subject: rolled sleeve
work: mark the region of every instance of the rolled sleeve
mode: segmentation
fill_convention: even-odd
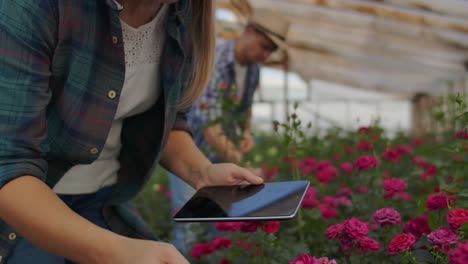
[[[35,176],[44,181],[47,169],[47,163],[44,157],[48,147],[45,141],[47,130],[46,110],[51,98],[51,92],[49,88],[51,61],[55,45],[56,29],[56,17],[48,1],[24,0],[0,1],[0,188],[12,180],[21,176]]]
[[[188,124],[187,119],[187,112],[190,110],[184,110],[186,111],[181,111],[177,113],[175,121],[172,128],[173,131],[184,131],[188,133],[192,136],[193,136],[192,130]]]

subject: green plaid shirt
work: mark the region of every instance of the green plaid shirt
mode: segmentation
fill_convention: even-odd
[[[20,176],[32,175],[46,182],[50,187],[54,186],[67,170],[75,164],[89,164],[97,158],[104,145],[116,111],[125,75],[124,53],[118,6],[111,0],[0,0],[0,188]],[[119,159],[121,166],[116,187],[105,214],[109,224],[115,232],[132,237],[155,238],[128,202],[140,191],[152,173],[170,131],[174,129],[189,130],[186,121],[185,111],[177,111],[176,106],[187,84],[191,67],[191,53],[192,49],[188,27],[191,19],[190,1],[180,0],[175,4],[171,4],[166,21],[166,41],[162,57],[161,78],[162,95],[159,101],[147,112],[125,119],[122,131],[122,149]],[[0,220],[0,263],[5,260],[17,240],[12,229]]]

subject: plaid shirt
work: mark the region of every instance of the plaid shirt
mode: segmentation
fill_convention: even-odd
[[[244,130],[246,124],[242,124],[236,118],[243,114],[248,113],[252,107],[254,94],[259,83],[260,69],[259,64],[251,64],[247,66],[247,70],[243,94],[238,106],[231,109],[223,109],[222,105],[223,99],[237,97],[237,92],[234,51],[235,41],[228,41],[217,46],[216,59],[213,75],[203,95],[188,114],[188,123],[192,130],[194,139],[198,147],[203,150],[208,151],[207,155],[212,161],[217,162],[222,161],[216,153],[209,150],[209,146],[206,142],[202,131],[212,122],[217,119],[222,118],[229,120],[229,125],[222,127],[228,138],[234,133],[238,133]]]
[[[53,187],[68,169],[75,164],[89,164],[97,158],[104,145],[116,111],[125,75],[124,53],[118,7],[113,0],[0,0],[0,188],[12,180],[25,175],[35,176]],[[170,6],[166,23],[166,41],[162,57],[161,80],[162,94],[160,100],[147,112],[125,119],[122,131],[122,147],[119,159],[121,165],[116,186],[104,214],[113,231],[130,237],[155,238],[128,202],[140,191],[151,175],[171,130],[176,129],[189,130],[186,121],[185,111],[177,111],[176,105],[182,95],[191,71],[191,38],[187,29],[191,18],[191,13],[188,0],[181,0]],[[0,263],[5,260],[17,240],[15,231],[0,221]]]

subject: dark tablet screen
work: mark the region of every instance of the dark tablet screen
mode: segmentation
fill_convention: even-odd
[[[309,185],[309,181],[286,181],[284,182],[276,182],[259,185],[233,186],[216,186],[203,188],[196,192],[192,198],[184,205],[174,217],[175,221],[183,222],[230,221],[267,220],[278,220],[289,219],[295,216]]]

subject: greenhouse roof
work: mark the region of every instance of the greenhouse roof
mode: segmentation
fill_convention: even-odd
[[[291,23],[290,30],[287,38],[290,70],[298,74],[305,80],[319,80],[398,95],[409,98],[416,94],[440,95],[463,89],[466,85],[468,61],[468,0],[285,0],[217,0],[218,8],[228,9],[237,15],[235,19],[219,19],[219,34],[226,38],[234,36],[241,22],[245,22],[248,15],[257,10],[269,11],[274,15],[286,17]]]

